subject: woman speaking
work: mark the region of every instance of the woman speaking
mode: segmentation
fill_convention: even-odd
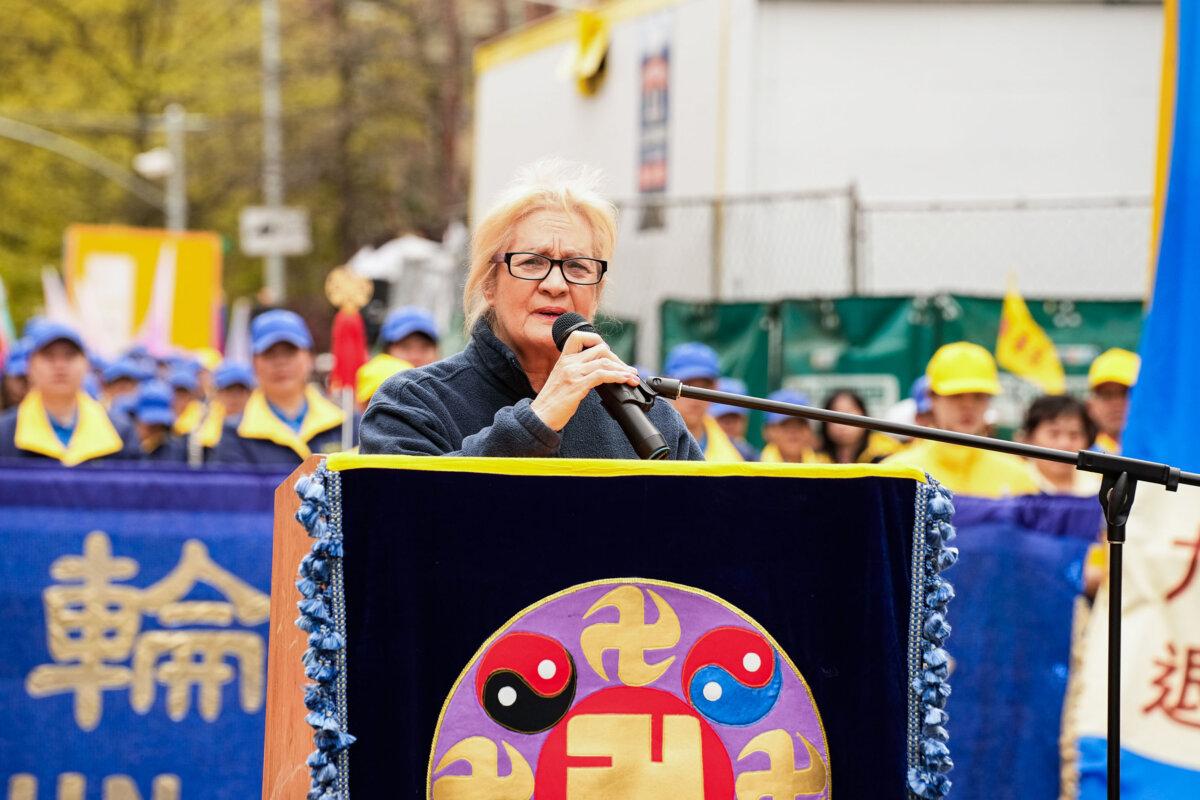
[[[596,192],[598,173],[558,160],[547,160],[524,170],[501,200],[479,223],[472,238],[469,273],[464,288],[464,311],[471,340],[463,352],[427,366],[399,373],[386,381],[375,394],[361,422],[361,452],[370,453],[516,457],[637,458],[635,451],[592,389],[606,383],[638,385],[637,371],[621,361],[595,333],[575,331],[558,352],[552,337],[553,323],[563,313],[575,312],[593,321],[616,238],[616,208]],[[671,448],[671,459],[702,460],[703,455],[673,406],[659,400],[647,414]]]

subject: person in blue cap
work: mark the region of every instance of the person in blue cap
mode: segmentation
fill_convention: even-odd
[[[185,439],[173,434],[172,429],[175,421],[173,388],[160,380],[151,380],[142,384],[135,393],[135,400],[132,414],[134,421],[132,433],[127,443],[129,450],[135,453],[141,461],[181,463],[187,463],[187,451]]]
[[[388,314],[381,329],[380,336],[382,352],[402,361],[406,361],[414,367],[421,367],[438,360],[440,335],[436,322],[431,314],[424,309],[412,305],[394,310]]]
[[[2,381],[0,385],[0,410],[17,407],[24,398],[28,391],[27,369],[28,365],[28,339],[18,339],[11,348],[4,363]]]
[[[762,451],[761,461],[765,463],[829,463],[830,459],[815,450],[816,439],[810,422],[806,419],[778,413],[766,413],[764,425],[764,439],[768,442]],[[768,395],[768,400],[799,405],[811,405],[808,396],[794,389],[782,388]]]
[[[219,442],[226,419],[239,419],[252,392],[257,385],[251,366],[240,362],[224,361],[214,370],[213,377],[216,398],[209,405],[209,412],[199,430],[200,443],[204,448],[211,449]]]
[[[294,312],[274,308],[261,314],[251,322],[253,367],[258,388],[251,392],[241,417],[226,420],[220,440],[213,449],[211,463],[294,466],[313,453],[335,452],[341,449],[341,428],[346,419],[344,412],[309,383],[313,370],[312,338],[304,321]]]
[[[176,435],[187,436],[200,426],[205,416],[205,405],[199,394],[199,365],[184,361],[178,363],[167,372],[166,381],[173,391],[173,412],[175,416],[173,431]]]
[[[758,461],[760,453],[746,439],[749,423],[749,410],[738,406],[715,403],[710,408],[709,415],[714,418],[746,461]],[[717,389],[729,393],[744,395],[748,393],[746,384],[737,378],[723,377],[717,381]]]
[[[111,411],[119,398],[135,395],[140,384],[154,376],[142,365],[127,356],[118,359],[105,367],[101,374],[102,388],[101,403]]]
[[[710,402],[681,397],[673,402],[687,428],[702,449],[706,461],[723,462],[742,462],[744,458],[725,432],[710,414]],[[664,365],[666,376],[700,388],[715,389],[720,375],[720,370],[717,353],[710,347],[698,342],[688,342],[676,346],[669,353]]]
[[[18,407],[0,416],[0,458],[30,457],[52,459],[67,467],[104,459],[126,457],[126,437],[128,427],[112,421],[101,404],[81,389],[89,367],[81,337],[71,326],[41,320],[37,325],[29,326],[28,375],[30,390]]]

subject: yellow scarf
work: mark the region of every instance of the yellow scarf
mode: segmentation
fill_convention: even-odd
[[[743,457],[717,422],[712,417],[706,416],[704,422],[706,442],[704,454],[705,460],[711,462],[728,463],[744,462]]]
[[[199,429],[198,435],[201,445],[206,448],[213,448],[220,442],[226,414],[223,404],[218,399],[210,403],[208,413]]]
[[[244,438],[266,440],[291,449],[303,459],[312,454],[308,442],[315,436],[343,424],[346,416],[339,407],[321,395],[315,387],[309,385],[305,390],[307,409],[298,434],[272,412],[261,389],[254,390],[248,400],[237,430],[238,435]]]
[[[773,444],[766,444],[761,452],[760,459],[761,463],[784,463],[784,460],[777,446]],[[831,463],[831,459],[823,453],[819,453],[810,449],[806,449],[803,453],[800,463],[807,464],[826,464]]]
[[[204,416],[204,405],[198,400],[192,400],[188,404],[176,419],[173,427],[174,433],[181,435],[185,435],[189,434],[201,424]]]
[[[89,460],[117,453],[123,449],[124,443],[101,404],[82,392],[77,395],[77,421],[70,440],[65,447],[53,429],[39,391],[33,390],[24,398],[18,409],[14,441],[16,448],[56,459],[65,466],[75,466]]]

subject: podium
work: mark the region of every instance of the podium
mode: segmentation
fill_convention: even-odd
[[[940,798],[949,790],[947,605],[953,591],[941,572],[955,560],[950,494],[917,470],[890,467],[337,455],[307,461],[278,489],[276,504],[263,797],[431,797],[436,800],[634,798],[833,798]]]

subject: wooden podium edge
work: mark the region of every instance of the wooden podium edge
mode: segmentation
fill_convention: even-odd
[[[301,598],[295,586],[300,562],[312,545],[307,533],[294,516],[301,502],[293,489],[300,477],[314,473],[323,459],[319,456],[310,456],[276,488],[274,506],[267,683],[262,790],[262,800],[304,797],[311,786],[311,776],[305,760],[314,748],[311,728],[304,720],[307,710],[303,701],[303,689],[306,679],[301,658],[307,646],[307,635],[293,623],[298,614],[297,603]]]

